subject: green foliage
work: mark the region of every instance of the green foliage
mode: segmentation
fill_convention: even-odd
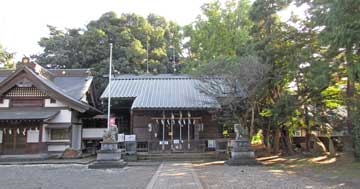
[[[164,73],[173,72],[170,62],[172,57],[175,55],[175,63],[180,64],[182,35],[180,31],[181,27],[173,22],[167,22],[163,17],[151,14],[146,18],[133,14],[122,14],[119,18],[114,12],[109,12],[104,14],[97,20],[92,21],[88,23],[85,29],[67,29],[63,31],[52,26],[48,26],[50,31],[49,37],[40,38],[39,45],[45,49],[42,53],[34,57],[40,64],[51,67],[64,68],[93,68],[98,81],[103,74],[107,74],[109,58],[109,43],[113,42],[113,60],[114,72],[123,74],[127,73],[140,74],[146,72],[146,64],[148,61],[150,73]],[[147,61],[147,48],[149,52],[149,58]],[[105,85],[99,85],[100,91]],[[105,82],[96,81],[97,85]]]
[[[223,3],[219,1],[215,1],[202,5],[202,15],[197,17],[197,19],[191,24],[184,27],[184,34],[189,40],[183,45],[192,59],[197,59],[207,61],[221,56],[232,57],[243,54],[242,53],[245,43],[250,39],[249,32],[252,25],[248,14],[250,7],[250,1],[246,0],[239,1],[233,0],[228,0]]]
[[[12,59],[13,59],[14,53],[9,53],[11,52],[5,51],[7,50],[3,48],[1,44],[0,45],[0,68],[3,69],[11,69],[15,67],[15,65]]]

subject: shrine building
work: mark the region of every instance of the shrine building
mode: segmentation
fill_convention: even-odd
[[[137,150],[141,152],[172,152],[176,151],[189,152],[202,152],[214,149],[216,140],[223,137],[221,125],[217,123],[214,112],[220,109],[220,106],[216,99],[202,92],[201,87],[202,83],[201,79],[188,75],[180,74],[176,75],[172,74],[161,74],[159,75],[120,75],[116,76],[112,79],[111,100],[111,115],[116,118],[116,124],[119,129],[119,133],[124,133],[127,135],[133,135],[137,143]],[[101,96],[101,100],[106,102],[109,94],[109,88],[107,87]]]
[[[82,148],[81,142],[82,134],[82,118],[90,117],[101,113],[97,108],[97,101],[94,95],[95,91],[93,84],[93,78],[89,69],[47,69],[33,62],[30,62],[28,58],[24,58],[22,62],[17,65],[15,70],[0,70],[0,155],[23,154],[56,154],[61,153],[67,148],[71,148],[79,150]]]

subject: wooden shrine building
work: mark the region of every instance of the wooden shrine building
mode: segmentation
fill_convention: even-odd
[[[94,94],[95,91],[92,82],[93,78],[89,69],[47,69],[33,62],[30,62],[28,58],[24,58],[22,62],[18,64],[16,70],[0,70],[0,155],[15,154],[43,154],[60,153],[69,147],[80,150],[81,148],[82,123],[81,118],[93,116],[102,112],[95,108],[97,104]]]
[[[222,128],[216,121],[213,112],[221,108],[216,99],[201,92],[199,86],[203,82],[196,78],[186,75],[159,74],[161,75],[120,75],[113,78],[111,93],[111,115],[116,118],[116,122],[119,129],[119,133],[131,134],[135,135],[139,150],[150,152],[173,151],[192,151],[201,152],[214,147],[215,140],[222,137]],[[106,101],[109,94],[109,88],[106,88],[101,97],[101,100]]]

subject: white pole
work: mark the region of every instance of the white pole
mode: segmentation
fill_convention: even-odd
[[[111,111],[110,113],[111,105],[111,88],[112,72],[112,51],[113,45],[114,44],[110,43],[110,53],[109,70],[109,81],[108,85],[109,89],[108,100],[108,106],[107,125],[108,131],[110,128],[110,119]]]
[[[147,39],[147,45],[146,49],[147,47],[147,52],[146,57],[147,55],[146,62],[146,72],[148,75],[149,71],[149,67],[148,63],[149,57],[149,43]]]

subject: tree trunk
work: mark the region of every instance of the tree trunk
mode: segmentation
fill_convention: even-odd
[[[278,154],[280,151],[280,141],[281,133],[280,128],[276,128],[275,133],[275,135],[273,139],[274,140],[273,143],[273,152],[274,154]]]
[[[336,152],[334,144],[332,139],[331,138],[330,136],[329,139],[329,145],[328,149],[329,147],[329,152],[331,157],[335,157],[336,156]]]
[[[305,149],[308,153],[310,150],[310,139],[311,131],[309,121],[308,110],[307,105],[304,105],[304,116],[305,132]]]
[[[353,114],[352,111],[352,102],[355,92],[355,86],[353,81],[355,76],[354,77],[353,70],[353,65],[351,56],[351,51],[348,47],[345,51],[346,55],[347,69],[348,74],[347,83],[346,93],[347,97],[347,118],[346,122],[347,126],[348,134],[349,135],[344,138],[344,151],[349,153],[353,153],[354,151],[354,145],[352,137],[353,123],[352,118],[351,118]]]
[[[272,152],[271,151],[270,137],[271,133],[270,126],[270,122],[268,122],[268,126],[265,133],[266,133],[264,139],[265,139],[264,143],[265,141],[266,148],[268,153]]]
[[[289,155],[293,155],[294,153],[293,149],[292,148],[292,144],[289,133],[288,129],[285,127],[283,127],[282,130],[282,139],[284,147],[283,149],[285,152],[285,154]]]
[[[255,110],[254,105],[253,103],[251,106],[251,119],[250,130],[249,135],[250,141],[254,135],[254,118],[255,112],[254,108]]]

